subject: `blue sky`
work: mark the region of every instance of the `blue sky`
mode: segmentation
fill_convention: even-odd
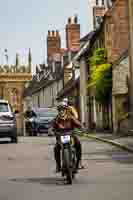
[[[47,31],[50,30],[59,29],[62,39],[62,43],[64,48],[64,39],[65,31],[64,29],[67,22],[68,17],[78,14],[79,18],[79,21],[81,25],[81,36],[85,35],[88,31],[92,30],[92,12],[91,5],[90,1],[94,0],[36,0],[38,1],[32,0],[5,0],[1,1],[0,12],[0,63],[4,64],[4,49],[8,49],[9,59],[9,63],[14,63],[15,57],[16,52],[20,53],[20,55],[24,57],[21,60],[22,64],[26,62],[26,55],[29,47],[30,49],[31,47],[33,63],[34,65],[43,62],[46,58],[46,41]]]

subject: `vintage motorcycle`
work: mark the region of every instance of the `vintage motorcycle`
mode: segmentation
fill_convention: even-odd
[[[36,136],[37,134],[36,120],[36,118],[34,117],[29,117],[31,118],[27,117],[26,116],[25,121],[26,133],[28,133],[28,136]]]
[[[62,131],[64,132],[60,132],[59,137],[60,137],[61,153],[61,159],[62,169],[61,167],[62,176],[65,177],[66,180],[68,184],[72,184],[72,180],[75,176],[76,172],[77,174],[76,163],[77,162],[76,155],[76,151],[74,145],[74,139],[71,131]]]

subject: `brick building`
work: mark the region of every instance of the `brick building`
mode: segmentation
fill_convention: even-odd
[[[110,62],[113,62],[118,59],[121,55],[121,54],[125,52],[125,51],[128,47],[128,29],[129,31],[128,22],[128,14],[127,1],[125,0],[112,0],[112,6],[109,8],[106,7],[106,4],[99,4],[100,0],[95,1],[97,2],[96,7],[95,5],[93,9],[94,27],[95,29],[98,28],[102,29],[101,34],[99,36],[99,43],[98,45],[106,48],[107,50],[108,58]],[[99,17],[101,20],[96,21]]]
[[[126,0],[122,0],[108,1],[108,5],[107,2],[99,3],[102,1],[98,0],[97,0],[93,10],[94,20],[94,28],[96,29],[97,33],[95,39],[93,42],[90,52],[90,57],[91,55],[95,49],[100,48],[105,48],[107,51],[108,62],[114,63],[113,68],[113,90],[115,93],[113,91],[112,99],[108,108],[108,117],[110,120],[110,127],[112,123],[114,131],[117,131],[118,125],[118,118],[116,115],[118,107],[116,105],[117,98],[121,99],[122,102],[125,94],[126,95],[127,90],[124,88],[127,88],[126,81],[125,81],[128,74],[129,68],[129,66],[128,61],[125,65],[124,63],[124,59],[122,62],[123,55],[125,55],[125,51],[127,51],[128,47],[128,21],[127,2]],[[91,117],[93,121],[93,118],[95,122],[97,127],[102,128],[104,124],[104,113],[97,103],[95,103],[95,97],[93,96],[93,103],[91,100],[91,104],[90,107],[96,109],[90,109],[94,111],[92,112],[91,113]],[[119,90],[118,86],[120,86],[119,79],[120,78],[121,86],[124,89]],[[115,63],[117,63],[117,67],[115,69]],[[94,91],[90,91],[90,95],[92,92],[92,96]],[[124,91],[122,95],[121,96],[121,91]],[[119,78],[120,73],[122,77],[120,77]],[[111,121],[113,120],[113,123]],[[113,107],[113,112],[112,110]]]
[[[118,59],[122,53],[126,52],[125,51],[128,47],[128,16],[127,1],[125,0],[116,0],[110,9],[106,12],[105,19],[104,31],[105,33],[105,45],[108,51],[108,58],[110,62],[112,62]]]
[[[128,16],[127,1],[125,0],[118,0],[114,1],[112,6],[107,12],[105,16],[105,23],[104,27],[105,37],[105,47],[107,48],[108,58],[109,62],[115,63],[113,65],[113,79],[112,98],[113,120],[113,128],[114,132],[120,131],[124,131],[125,132],[129,126],[127,119],[124,119],[124,103],[128,93],[127,82],[127,77],[129,77],[129,60],[127,51],[129,44],[128,29],[129,31],[128,22]]]

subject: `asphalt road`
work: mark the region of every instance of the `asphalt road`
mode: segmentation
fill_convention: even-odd
[[[55,142],[53,138],[42,137],[30,138],[19,138],[19,144],[13,144],[2,142],[0,144],[0,200],[40,200],[44,199],[49,200],[61,200],[59,199],[68,200],[120,200],[128,200],[133,199],[133,154],[128,153],[111,146],[107,144],[86,139],[82,139],[83,147],[83,164],[85,165],[85,169],[80,171],[75,180],[72,186],[64,185],[63,181],[59,174],[55,174],[55,163],[53,157],[53,146]]]

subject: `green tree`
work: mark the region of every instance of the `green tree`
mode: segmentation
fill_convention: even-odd
[[[106,50],[102,48],[99,48],[95,50],[93,56],[89,59],[90,73],[88,85],[88,88],[93,88],[94,90],[95,97],[97,102],[98,102],[101,104],[108,104],[108,102],[109,102],[112,89],[112,66],[107,60]]]

